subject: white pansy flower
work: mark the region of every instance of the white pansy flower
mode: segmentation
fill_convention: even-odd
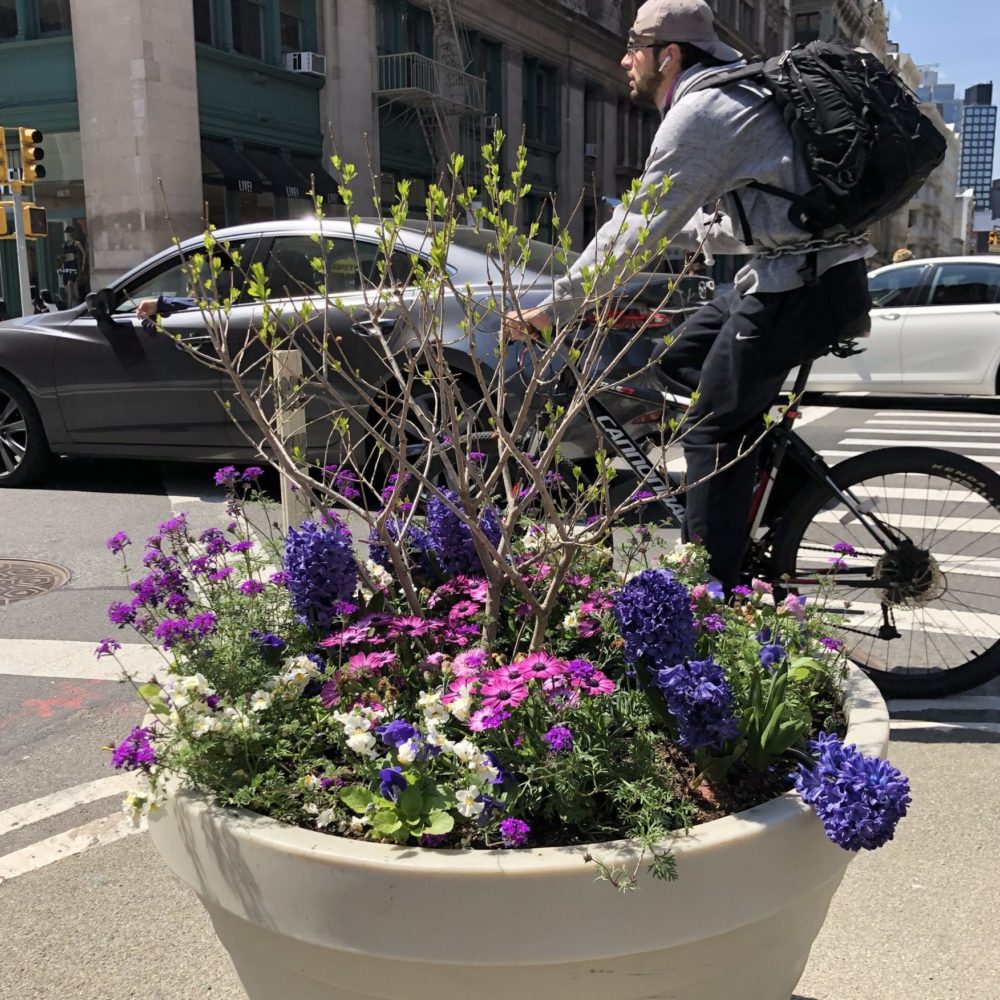
[[[265,710],[271,705],[272,699],[272,695],[268,691],[262,690],[258,690],[251,696],[250,703],[251,710],[255,712],[260,712]]]
[[[575,610],[568,613],[563,620],[562,627],[566,632],[574,633],[579,630],[580,620],[578,610]]]
[[[356,833],[361,832],[368,826],[371,825],[371,820],[366,816],[355,816],[350,818],[347,825],[349,830]]]
[[[414,762],[420,749],[420,740],[412,738],[399,745],[397,749],[397,755],[399,763],[404,764],[410,764]]]
[[[320,811],[318,805],[314,803],[306,803],[301,807],[304,813],[314,816],[318,816]]]
[[[480,790],[473,785],[456,792],[457,811],[463,816],[470,818],[477,816],[482,812],[485,807],[485,803],[476,800],[480,797]]]
[[[338,712],[333,715],[334,719],[343,726],[344,734],[349,737],[362,733],[367,733],[372,727],[372,723],[370,719],[365,717],[356,710],[352,709],[353,710],[347,713]]]
[[[327,827],[333,822],[336,817],[336,812],[334,808],[329,808],[319,813],[316,817],[316,827],[319,829],[323,829]]]
[[[377,755],[376,740],[372,734],[367,732],[358,732],[348,738],[347,745],[350,749],[359,754],[373,758]]]
[[[310,790],[320,787],[321,781],[316,775],[308,774],[301,779],[302,786]]]
[[[453,746],[452,741],[434,725],[429,725],[425,737],[426,744],[430,747],[439,749],[447,752],[451,750]]]
[[[134,827],[138,827],[144,817],[148,814],[149,808],[149,804],[145,795],[130,790],[125,796],[122,803],[122,810]]]
[[[234,708],[228,706],[223,709],[223,714],[225,722],[233,733],[245,732],[251,728],[251,722],[250,717]]]
[[[500,775],[500,771],[489,763],[487,759],[476,765],[476,780],[484,784],[492,785],[496,782]]]
[[[441,703],[442,692],[440,689],[430,693],[422,692],[418,700],[418,705],[423,709],[425,724],[430,725],[448,721],[450,713],[447,707]]]
[[[466,764],[477,764],[483,757],[481,750],[477,746],[467,739],[464,739],[454,744],[452,751],[457,758],[462,762]]]

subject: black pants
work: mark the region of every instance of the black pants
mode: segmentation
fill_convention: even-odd
[[[737,584],[746,546],[749,514],[757,472],[756,450],[725,471],[715,473],[753,445],[764,429],[763,416],[774,402],[790,370],[821,355],[866,314],[870,307],[865,262],[855,261],[836,266],[811,283],[789,291],[739,296],[735,291],[713,300],[688,319],[662,361],[665,372],[672,378],[700,395],[683,423],[688,484],[685,539],[701,541],[709,551],[711,573],[728,589]]]

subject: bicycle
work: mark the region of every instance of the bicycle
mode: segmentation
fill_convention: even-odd
[[[823,599],[828,607],[845,615],[839,631],[848,657],[868,673],[886,697],[919,698],[958,694],[1000,675],[1000,561],[989,539],[1000,536],[1000,474],[962,455],[925,447],[890,447],[869,452],[831,466],[793,430],[812,364],[801,366],[790,395],[791,403],[763,440],[759,463],[760,473],[748,524],[748,545],[743,571],[747,583],[755,576],[771,583],[778,594],[791,593]],[[666,527],[680,527],[684,513],[683,480],[669,472],[665,479],[638,441],[630,436],[598,398],[592,400],[593,416],[607,441],[656,499]],[[689,397],[609,384],[605,391],[645,400],[663,408],[663,422],[686,411]]]

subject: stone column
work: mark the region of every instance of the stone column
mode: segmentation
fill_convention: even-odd
[[[616,170],[617,162],[618,106],[616,98],[612,97],[603,102],[603,127],[601,131],[601,146],[599,152],[599,162],[601,166],[601,177],[602,189],[599,193],[600,196],[615,198],[620,198],[622,193],[619,189]],[[611,210],[607,204],[599,203],[597,215],[598,226],[609,218]]]
[[[583,226],[581,198],[585,184],[589,182],[584,173],[584,133],[585,107],[584,86],[581,80],[568,78],[562,90],[561,107],[563,118],[560,134],[559,188],[557,202],[560,216],[564,225],[568,224],[575,247],[581,245]]]
[[[522,51],[504,46],[503,55],[504,66],[503,79],[503,119],[502,126],[505,136],[505,141],[502,157],[502,167],[508,178],[516,162],[516,150],[522,139],[523,115],[523,55]]]
[[[202,179],[195,49],[192,5],[174,0],[71,0],[88,233],[92,259],[92,287],[98,288],[154,252],[169,246],[174,235],[184,239],[202,230]]]
[[[377,105],[377,63],[375,5],[368,0],[328,0],[317,7],[320,15],[319,34],[320,46],[327,58],[327,82],[320,94],[320,115],[324,138],[324,165],[333,173],[328,160],[334,151],[357,168],[358,176],[353,186],[356,215],[369,216],[374,214],[372,174],[380,171]]]

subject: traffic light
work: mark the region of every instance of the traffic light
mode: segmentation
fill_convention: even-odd
[[[40,144],[44,137],[40,130],[29,127],[20,127],[19,132],[22,167],[22,183],[31,185],[46,176],[45,167],[40,165],[44,157],[44,151]]]
[[[22,206],[25,237],[48,237],[47,214],[45,209],[33,204],[27,204]]]
[[[9,174],[9,163],[6,145],[6,129],[0,126],[0,184],[6,184]]]

